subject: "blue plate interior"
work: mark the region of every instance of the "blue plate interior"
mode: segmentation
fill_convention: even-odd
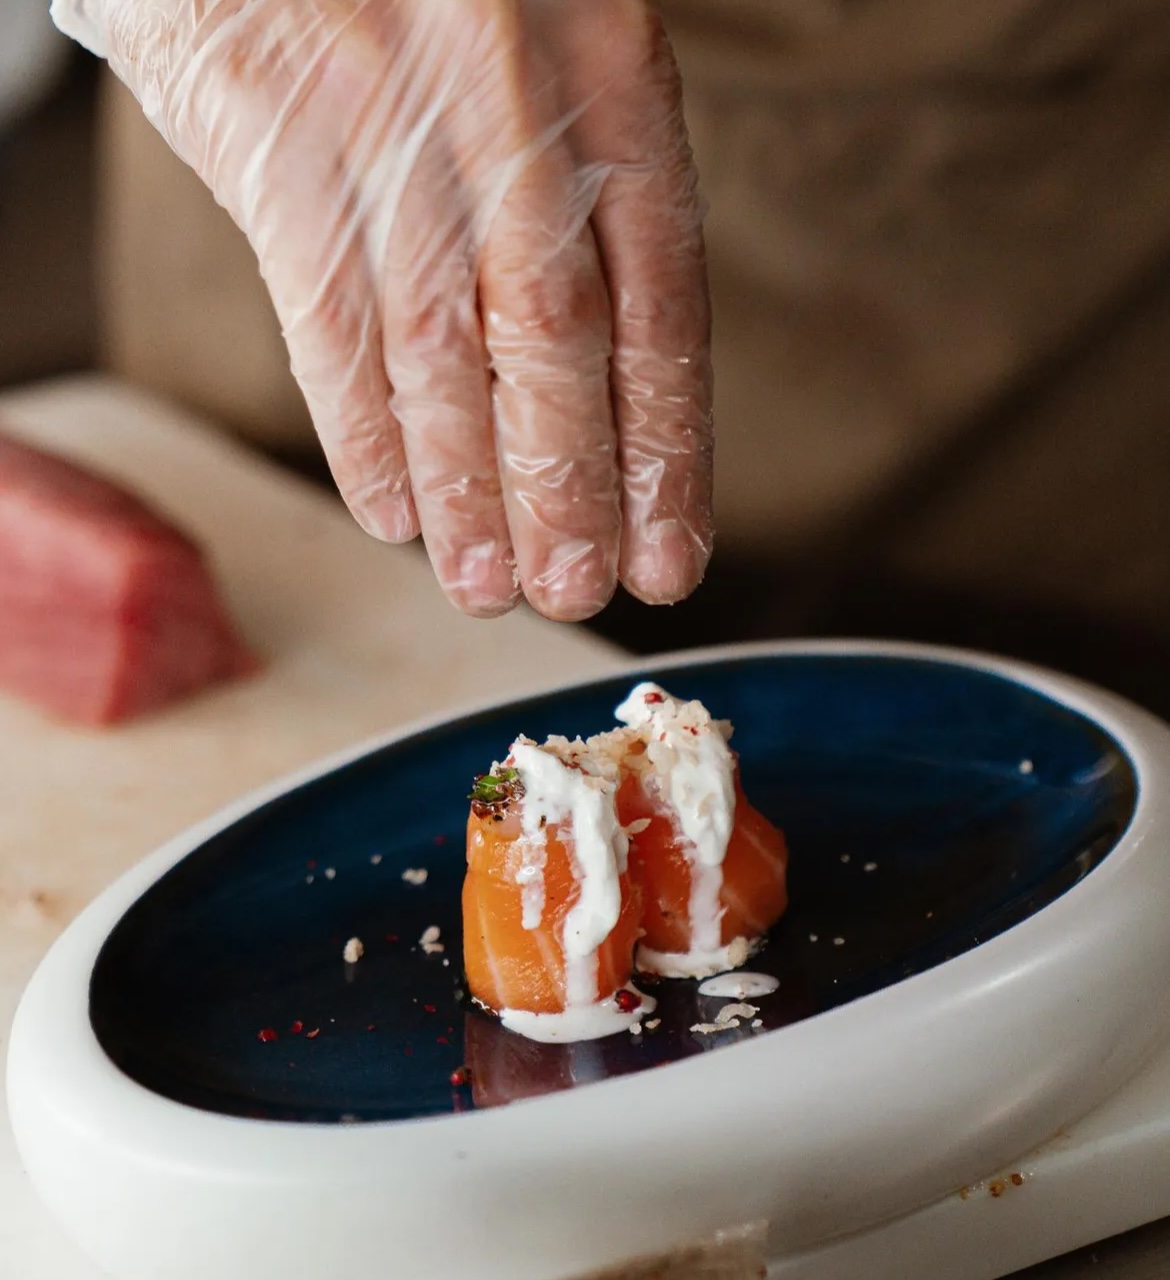
[[[519,1039],[467,1003],[461,983],[460,899],[467,786],[519,734],[592,733],[613,725],[612,710],[633,681],[612,681],[479,715],[389,746],[282,796],[211,838],[158,881],[122,918],[101,952],[91,979],[90,1017],[104,1051],[127,1074],[153,1091],[186,1104],[236,1116],[321,1123],[392,1120],[473,1109],[653,1067],[778,1028],[882,988],[974,947],[1044,907],[1089,873],[1113,846],[1133,815],[1137,787],[1131,763],[1101,728],[1020,685],[957,665],[894,658],[789,656],[748,658],[671,670],[662,683],[734,722],[746,793],[788,833],[791,907],[751,967],[779,976],[779,992],[759,1002],[764,1026],[712,1037],[689,1031],[718,1008],[687,981],[654,984],[661,1022],[654,1031],[576,1046],[541,1046]],[[417,942],[429,926],[438,925],[445,952],[426,954]],[[353,935],[366,945],[361,963],[346,966],[341,951]],[[424,885],[403,881],[407,868],[426,868]],[[466,1064],[471,1084],[451,1078]]]

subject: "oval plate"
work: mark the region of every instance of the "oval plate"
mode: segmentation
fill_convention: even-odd
[[[1159,944],[1170,879],[1147,839],[1164,804],[1168,730],[1106,694],[1007,663],[895,646],[832,645],[739,650],[636,667],[626,677],[490,710],[394,739],[284,785],[180,840],[96,902],[51,952],[20,1007],[10,1058],[10,1101],[21,1147],[35,1180],[91,1253],[115,1275],[332,1276],[344,1233],[347,1261],[394,1255],[409,1276],[553,1277],[663,1248],[732,1222],[766,1217],[789,1249],[909,1208],[1021,1151],[1116,1088],[1162,1038],[1170,962]],[[660,983],[661,1024],[651,1032],[583,1046],[535,1046],[511,1036],[460,998],[458,907],[467,784],[520,733],[590,733],[612,725],[612,707],[644,673],[734,721],[747,792],[790,836],[792,907],[753,966],[779,976],[780,992],[759,1003],[761,1025],[714,1038],[690,1030],[715,1012],[690,983]],[[158,1228],[131,1244],[127,1204]],[[367,946],[360,964],[346,966],[341,948],[354,935]],[[417,945],[427,927],[439,926],[444,952]],[[472,1087],[451,1085],[452,1071],[470,1062]],[[402,879],[407,869],[428,871],[421,886]]]

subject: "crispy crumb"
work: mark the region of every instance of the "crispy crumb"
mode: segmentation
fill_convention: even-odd
[[[645,1022],[645,1028],[652,1031],[658,1027],[661,1023],[661,1019],[655,1018]]]
[[[877,862],[871,861],[864,864],[863,870],[866,872],[872,872],[876,870],[878,866]]]
[[[383,859],[383,854],[377,853],[370,856],[370,863],[375,866],[380,865]]]
[[[809,941],[812,943],[816,943],[819,939],[819,935],[815,933],[809,933]]]
[[[741,1019],[750,1019],[760,1011],[754,1006],[743,1003],[729,1003],[721,1008],[717,1014],[714,1022],[705,1022],[692,1025],[689,1030],[694,1034],[715,1035],[741,1027]]]
[[[423,868],[408,868],[403,871],[401,878],[407,883],[414,886],[420,886],[426,883],[429,874],[427,869]]]
[[[324,872],[326,879],[333,880],[336,876],[336,870],[332,867],[327,867]]]
[[[753,1029],[759,1029],[763,1027],[763,1019],[757,1018],[752,1021],[751,1025]]]
[[[364,945],[360,939],[356,937],[352,937],[346,942],[343,953],[343,958],[347,964],[355,964],[360,960],[364,953]]]
[[[836,947],[842,947],[845,943],[845,939],[839,936],[833,938],[833,945]]]
[[[305,884],[310,885],[314,883],[315,877],[313,874],[308,874],[305,878]]]
[[[419,944],[426,954],[437,954],[445,951],[445,946],[439,941],[440,935],[440,930],[438,926],[430,925],[420,937]]]
[[[1034,762],[1030,759],[1023,759],[1018,766],[1019,772],[1023,775],[1029,775],[1033,773],[1034,769]]]
[[[758,1007],[745,1003],[731,1003],[723,1006],[716,1015],[715,1020],[716,1024],[731,1024],[734,1019],[742,1018],[749,1019],[753,1018],[759,1011]]]
[[[643,1029],[642,1024],[639,1020],[630,1024],[629,1029],[632,1036],[641,1036]]]
[[[843,854],[839,856],[842,864],[848,864],[851,860],[851,855],[847,854]]]

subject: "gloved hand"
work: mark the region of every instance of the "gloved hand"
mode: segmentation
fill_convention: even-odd
[[[392,543],[423,535],[439,580],[458,607],[482,617],[506,612],[523,594],[548,617],[581,620],[605,606],[619,577],[634,594],[652,603],[680,600],[698,584],[710,552],[712,444],[708,306],[699,196],[685,129],[676,67],[660,22],[644,0],[52,0],[57,24],[107,59],[178,154],[194,167],[249,237],[280,317],[293,365],[341,491],[363,528]]]

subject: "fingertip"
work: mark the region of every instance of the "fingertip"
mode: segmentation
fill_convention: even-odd
[[[420,530],[419,522],[412,497],[408,492],[388,492],[356,498],[348,497],[347,504],[355,520],[366,533],[383,542],[399,545],[410,542],[419,536]]]
[[[629,550],[624,552],[621,575],[623,585],[630,594],[646,604],[659,605],[678,603],[690,596],[702,581],[712,553],[712,539],[709,530],[691,528],[678,519],[666,519],[652,524],[633,539]]]
[[[524,582],[525,594],[532,607],[548,619],[559,622],[581,622],[593,617],[606,607],[616,590],[618,574],[615,558],[593,540],[573,539],[555,546],[546,557],[544,569]]]
[[[515,559],[511,549],[492,539],[469,544],[441,565],[436,565],[436,571],[448,598],[455,607],[468,616],[486,620],[504,616],[514,609],[522,597]]]

